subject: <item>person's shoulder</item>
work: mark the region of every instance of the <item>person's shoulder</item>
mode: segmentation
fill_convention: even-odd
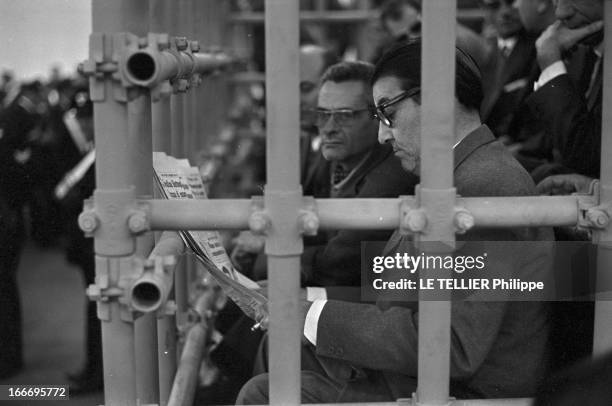
[[[523,196],[535,194],[535,185],[528,173],[504,146],[498,140],[484,145],[477,149],[464,161],[457,168],[455,172],[455,182],[458,194],[466,197],[473,196]]]

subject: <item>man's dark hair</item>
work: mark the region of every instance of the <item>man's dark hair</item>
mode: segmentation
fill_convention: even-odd
[[[337,82],[335,83],[350,81],[359,81],[369,85],[371,77],[374,72],[374,65],[370,63],[361,61],[343,61],[329,67],[322,76],[320,82],[322,84],[328,81]]]
[[[384,23],[385,20],[397,21],[401,19],[403,11],[403,7],[407,6],[411,7],[420,12],[421,10],[421,2],[418,0],[387,0],[380,6],[380,21]]]
[[[421,79],[421,54],[422,44],[419,38],[408,42],[400,43],[393,46],[383,55],[376,65],[371,81],[372,86],[379,79],[385,77],[396,77],[400,80],[403,90],[409,90],[420,85]],[[466,107],[479,110],[483,97],[481,73],[476,63],[468,53],[456,46],[456,61],[455,94],[460,103]]]

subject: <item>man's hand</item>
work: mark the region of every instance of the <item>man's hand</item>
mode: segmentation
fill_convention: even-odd
[[[571,29],[565,26],[561,21],[557,20],[544,31],[536,41],[537,57],[539,65],[542,71],[552,64],[562,59],[562,53],[570,49],[583,39],[599,31],[603,28],[603,21],[597,21],[588,25],[575,29]]]
[[[550,195],[568,195],[572,193],[589,193],[591,188],[591,184],[595,180],[589,177],[577,174],[563,174],[561,175],[556,175],[550,176],[541,181],[536,187],[539,194]]]

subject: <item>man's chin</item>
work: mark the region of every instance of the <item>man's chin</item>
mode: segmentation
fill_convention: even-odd
[[[408,160],[402,159],[401,161],[401,165],[404,170],[411,173],[418,175],[419,169],[419,165],[417,161],[413,160]]]

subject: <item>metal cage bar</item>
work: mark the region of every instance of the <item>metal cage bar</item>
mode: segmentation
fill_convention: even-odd
[[[612,349],[612,307],[612,274],[611,270],[612,264],[612,227],[608,226],[605,230],[596,233],[595,238],[598,244],[597,257],[597,291],[602,293],[595,305],[594,340],[593,351],[595,356],[608,352]],[[610,204],[612,200],[612,150],[612,117],[608,114],[604,114],[602,118],[601,163],[600,178],[600,204]],[[604,2],[605,33],[604,38],[604,52],[608,57],[603,59],[603,102],[602,111],[607,112],[612,108],[612,89],[609,82],[612,77],[612,62],[608,56],[612,55],[612,2],[608,0]]]
[[[90,87],[94,104],[94,124],[96,144],[96,197],[103,196],[110,191],[123,191],[124,196],[129,196],[131,186],[130,177],[131,165],[127,142],[128,126],[126,105],[114,98],[114,85],[111,80],[105,80],[96,87],[95,79],[90,79]],[[98,315],[102,324],[102,339],[104,378],[105,385],[104,392],[105,400],[109,405],[136,406],[135,346],[133,322],[123,320],[121,305],[115,300],[105,304],[98,302]],[[130,20],[139,18],[124,0],[92,1],[92,25],[93,33],[90,39],[90,56],[98,60],[109,60],[112,56],[111,34],[125,31]],[[121,226],[107,231],[107,235],[96,235],[94,246],[96,255],[96,278],[110,277],[110,285],[117,285],[122,269],[122,258],[132,254],[134,247],[133,239],[126,239]],[[111,221],[115,218],[115,213],[109,212],[116,202],[105,203],[96,199],[95,204],[97,212],[104,212]],[[116,241],[107,245],[106,239]],[[102,41],[97,40],[102,36]]]
[[[423,14],[421,87],[422,91],[421,122],[421,151],[420,184],[416,193],[420,206],[427,212],[429,231],[417,237],[417,242],[434,241],[454,242],[455,236],[453,222],[456,193],[453,184],[453,145],[455,141],[455,98],[449,96],[454,94],[455,70],[455,38],[456,0],[430,0],[423,3]],[[447,405],[449,400],[450,370],[450,335],[451,301],[427,301],[423,290],[419,295],[418,334],[418,381],[416,397],[418,405]],[[439,274],[443,269],[436,269],[422,272],[423,276]]]
[[[557,226],[575,226],[580,216],[579,206],[594,205],[590,195],[578,196],[491,197],[465,198],[457,198],[457,205],[466,209],[474,218],[475,227]],[[211,199],[200,201],[180,201],[154,200],[146,201],[151,211],[151,227],[155,230],[179,230],[189,228],[193,230],[220,229],[247,229],[253,204],[250,200],[240,199]],[[321,229],[396,229],[400,221],[400,208],[402,201],[411,204],[416,201],[414,197],[402,198],[356,199],[315,199]],[[197,214],[207,212],[205,217]]]
[[[299,9],[297,1],[265,0],[266,77],[270,79],[266,83],[266,165],[267,181],[264,193],[265,206],[272,224],[268,231],[265,250],[268,256],[269,302],[270,323],[269,330],[269,344],[271,351],[269,355],[270,383],[270,405],[288,405],[300,403],[300,357],[302,328],[299,321],[299,276],[300,255],[303,251],[302,240],[298,232],[297,214],[302,195],[299,179],[299,167],[294,163],[299,161],[299,104],[297,84],[299,80],[298,52],[299,44]]]

